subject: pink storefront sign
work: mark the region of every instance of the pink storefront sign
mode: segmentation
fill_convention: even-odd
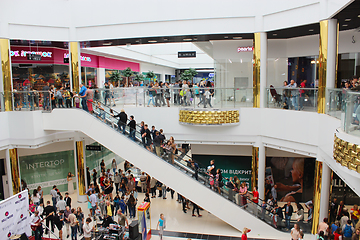
[[[11,46],[10,54],[12,63],[25,64],[49,64],[64,65],[68,65],[68,63],[64,63],[64,58],[69,58],[69,51],[64,49],[48,47],[31,47],[25,46]],[[101,68],[117,70],[123,70],[129,67],[134,71],[139,72],[140,70],[140,64],[138,63],[116,59],[93,55],[89,54],[81,53],[80,56],[81,62],[81,66],[84,67]],[[41,61],[33,61],[27,59],[27,55],[31,53],[37,54],[42,56]]]

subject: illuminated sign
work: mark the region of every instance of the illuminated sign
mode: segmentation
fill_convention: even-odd
[[[196,51],[188,51],[184,52],[178,52],[178,58],[189,58],[196,57]]]
[[[17,51],[10,51],[10,56],[13,57],[27,57],[29,55],[40,55],[42,57],[46,57],[51,58],[53,53],[54,52],[50,52],[34,51],[29,51],[19,50]]]
[[[248,46],[244,47],[238,47],[237,51],[238,53],[241,52],[252,52],[253,50],[253,46]]]
[[[81,61],[91,62],[92,61],[91,58],[92,57],[80,56]],[[69,58],[69,54],[65,53],[64,54],[64,59]]]
[[[214,73],[209,73],[209,78],[213,78],[214,77]]]

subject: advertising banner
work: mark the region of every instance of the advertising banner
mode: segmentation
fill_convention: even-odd
[[[272,195],[277,201],[286,202],[306,202],[313,199],[313,194],[315,159],[313,158],[304,158],[282,157],[266,157],[266,169],[265,174],[267,182],[265,184],[266,198],[270,198]]]
[[[252,172],[251,168],[252,156],[235,156],[213,155],[201,155],[193,154],[192,156],[195,162],[199,163],[200,171],[202,172],[206,172],[207,168],[210,164],[210,160],[215,160],[215,165],[217,169],[221,169],[222,174],[223,178],[228,178],[236,176],[239,178],[240,182],[246,182],[249,190],[251,189],[251,178]]]
[[[28,236],[31,235],[29,210],[29,206],[28,191],[26,190],[15,195],[0,202],[0,238],[8,240],[11,236],[19,234],[20,235],[24,233]]]
[[[75,175],[74,153],[71,149],[70,151],[65,151],[35,155],[25,156],[20,156],[19,160],[20,164],[20,169],[21,179],[25,180],[30,190],[37,188],[39,186],[41,186],[44,192],[44,195],[49,193],[53,185],[57,186],[59,190],[63,192],[68,190],[67,179],[66,179],[68,172],[70,172]],[[76,189],[76,183],[77,182],[73,181],[74,189]]]

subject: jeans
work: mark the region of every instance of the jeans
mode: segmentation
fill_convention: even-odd
[[[91,210],[92,212],[92,216],[96,216],[95,215],[96,206],[92,206]]]
[[[35,236],[35,240],[41,240],[42,238],[43,233],[43,229],[42,226],[39,226],[36,230],[35,232],[34,230]]]
[[[166,188],[162,188],[162,194],[163,198],[166,198],[166,192],[167,192]]]
[[[81,103],[83,110],[88,111],[86,100],[85,96],[84,98],[81,99]]]
[[[71,239],[73,240],[77,240],[77,225],[73,226],[71,226]]]
[[[121,124],[117,125],[119,126],[120,133],[121,131],[124,135],[125,134],[125,130],[126,126],[125,124]]]
[[[130,218],[134,218],[135,216],[135,207],[134,206],[130,206],[128,205],[129,212]]]
[[[292,101],[292,105],[293,105],[295,110],[299,110],[299,95],[295,95],[297,96],[292,96],[291,101]]]
[[[155,104],[154,97],[151,95],[149,95],[149,100],[147,105],[148,107],[151,101],[152,101],[153,105],[156,106]]]
[[[44,107],[43,105],[44,110],[49,110],[49,97],[44,97]]]
[[[109,100],[109,94],[105,94],[104,101],[105,101],[105,105],[107,105],[107,101]],[[109,101],[110,106],[111,104],[111,102]]]
[[[57,208],[56,207],[57,201],[56,197],[52,197],[53,207]]]
[[[290,229],[290,222],[291,216],[287,215],[286,214],[285,219],[286,228]]]
[[[134,142],[135,140],[135,129],[130,129],[130,131],[129,138],[133,140]]]

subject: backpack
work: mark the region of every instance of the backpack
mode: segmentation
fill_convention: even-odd
[[[352,236],[352,231],[351,226],[347,224],[344,229],[344,237],[349,238],[353,237]]]

